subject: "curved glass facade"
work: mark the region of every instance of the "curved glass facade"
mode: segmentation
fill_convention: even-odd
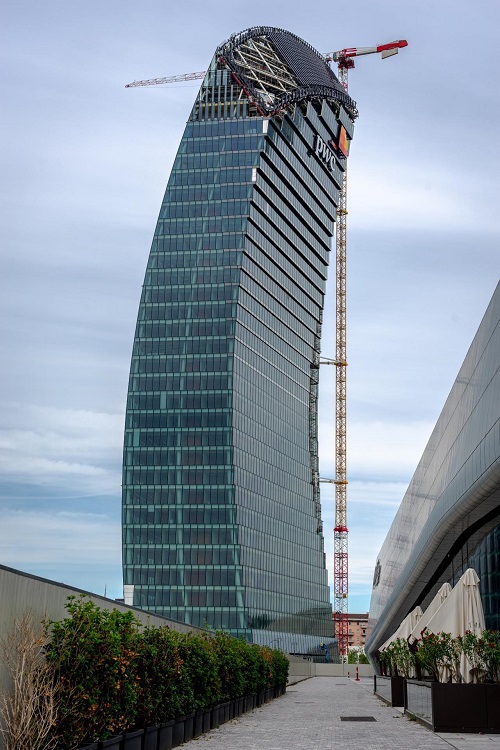
[[[478,574],[487,627],[498,629],[500,625],[500,284],[496,290],[458,375],[382,548],[376,566],[370,610],[370,635],[366,650],[373,651],[391,635],[405,616],[418,604],[424,609],[443,582],[456,583],[466,568],[473,567]]]
[[[320,511],[314,491],[311,424],[315,422],[317,380],[311,385],[311,366],[318,352],[326,278],[344,162],[333,154],[342,127],[351,138],[354,109],[341,103],[348,99],[324,60],[304,42],[280,30],[258,29],[233,38],[218,50],[204,79],[182,139],[163,200],[146,271],[133,349],[126,419],[123,479],[123,557],[125,589],[128,603],[198,626],[221,627],[254,640],[304,650],[333,635]],[[331,86],[327,96],[319,96],[310,81],[300,79],[303,61],[314,60]],[[272,111],[279,98],[290,94],[291,102]]]

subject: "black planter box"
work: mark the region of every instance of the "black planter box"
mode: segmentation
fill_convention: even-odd
[[[187,742],[193,739],[194,733],[194,723],[195,713],[192,713],[184,717],[184,742]]]
[[[100,748],[104,749],[111,748],[122,750],[123,735],[118,735],[107,740],[100,742]]]
[[[221,724],[220,717],[220,707],[219,705],[212,707],[212,725],[211,723],[212,728],[216,728],[217,727]]]
[[[98,742],[95,742],[91,743],[85,743],[79,746],[78,750],[98,750],[99,748],[99,744]]]
[[[184,743],[185,717],[179,717],[174,720],[172,731],[172,747],[176,747]]]
[[[210,731],[212,727],[212,709],[205,709],[205,710],[203,714],[203,733]]]
[[[144,733],[143,750],[157,750],[158,744],[159,729],[160,729],[159,725],[156,725],[145,728]]]
[[[388,705],[392,706],[403,707],[405,704],[405,679],[402,677],[391,677],[376,675],[374,675],[374,693]]]
[[[461,684],[430,682],[407,680],[405,702],[405,712],[436,732],[495,733],[500,733],[500,684]]]
[[[171,750],[172,746],[173,736],[173,730],[174,720],[169,721],[161,724],[159,728],[158,737],[158,746],[157,750]]]
[[[204,711],[200,710],[195,713],[194,717],[193,734],[193,738],[199,737],[203,732],[203,719]]]
[[[123,737],[121,748],[121,750],[142,750],[143,744],[144,733],[144,729],[143,729],[125,733],[121,736]]]

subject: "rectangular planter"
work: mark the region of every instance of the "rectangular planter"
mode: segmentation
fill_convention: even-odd
[[[222,723],[220,719],[220,712],[221,706],[217,705],[212,708],[212,725],[211,723],[212,728],[216,728],[217,727]]]
[[[193,734],[193,738],[199,737],[203,732],[203,719],[204,711],[200,710],[195,712],[194,719]]]
[[[203,733],[210,731],[212,727],[212,709],[205,709],[203,715]]]
[[[194,731],[194,723],[195,713],[188,714],[184,718],[184,742],[187,742],[193,739]]]
[[[125,733],[121,736],[123,737],[121,748],[121,750],[142,750],[143,744],[144,733],[144,729],[143,729]]]
[[[174,720],[172,731],[172,747],[176,747],[184,743],[184,735],[185,717],[179,717]]]
[[[100,745],[101,748],[104,749],[112,748],[116,750],[122,750],[122,746],[123,736],[119,735],[106,740],[101,742]]]
[[[171,750],[172,746],[173,736],[173,730],[174,720],[169,721],[161,724],[159,729],[158,738],[158,746],[157,750]]]
[[[389,677],[377,675],[374,675],[374,693],[388,705],[392,706],[403,707],[405,704],[405,681],[403,677]]]
[[[143,750],[157,750],[158,744],[159,729],[160,729],[159,725],[147,727],[144,731],[144,739]]]
[[[405,712],[436,732],[500,733],[500,684],[456,684],[407,680],[405,707]]]
[[[226,702],[219,705],[219,716],[220,724],[226,723],[229,720],[230,716],[230,702]]]

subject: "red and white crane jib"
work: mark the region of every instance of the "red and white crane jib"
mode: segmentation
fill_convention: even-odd
[[[328,61],[338,62],[339,66],[354,67],[354,61],[352,58],[363,55],[379,53],[381,54],[382,59],[389,57],[398,53],[399,49],[408,46],[407,40],[397,40],[386,44],[369,47],[347,48],[334,52],[326,53],[324,57]]]

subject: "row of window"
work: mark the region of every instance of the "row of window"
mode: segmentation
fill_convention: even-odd
[[[168,187],[165,196],[165,203],[176,202],[186,202],[211,201],[217,201],[245,199],[250,199],[253,188],[252,184],[245,184],[232,184],[178,187]]]
[[[154,394],[144,389],[138,394],[134,394],[130,388],[129,404],[129,408],[142,410],[149,409],[178,410],[227,409],[231,407],[232,397],[229,393],[187,393],[183,394],[163,392]],[[177,442],[173,442],[169,445],[177,445]],[[186,438],[186,440],[191,440],[191,438]]]
[[[222,235],[207,236],[203,235],[193,235],[177,237],[158,237],[154,238],[145,279],[148,280],[148,272],[153,269],[204,268],[232,266],[239,266],[241,262],[241,253],[236,250],[226,249],[244,247],[244,238],[239,234],[233,234],[223,238]]]
[[[262,134],[251,134],[246,133],[235,136],[200,136],[189,138],[183,138],[179,147],[178,154],[193,154],[197,153],[206,154],[248,150],[255,151],[260,151],[264,143],[264,139]]]
[[[167,391],[172,392],[179,391],[183,392],[200,391],[230,391],[232,388],[232,375],[227,373],[219,374],[202,373],[164,374],[150,374],[136,375],[132,373],[128,389],[132,392],[141,391]]]
[[[169,219],[188,218],[203,218],[229,216],[245,216],[248,212],[249,199],[245,200],[210,201],[182,202],[173,203],[175,202],[164,203],[161,208],[159,218],[165,220]]]
[[[178,505],[195,505],[199,504],[224,505],[234,503],[234,489],[230,487],[179,487],[170,488],[153,488],[127,489],[124,493],[124,504],[131,505],[155,505],[159,506]],[[191,542],[194,543],[212,543],[208,541],[202,542]]]
[[[160,355],[152,357],[135,357],[132,359],[131,374],[147,373],[151,372],[156,373],[163,372],[167,373],[224,372],[230,372],[232,369],[232,357],[229,355],[196,355],[172,355],[168,356]]]
[[[150,547],[143,548],[135,547],[124,547],[124,562],[128,565],[175,565],[179,564],[200,565],[229,565],[238,564],[238,555],[237,550],[225,548],[215,548],[209,547],[191,548],[185,547],[179,548],[162,547],[158,548]]]
[[[211,301],[213,302],[173,303],[165,303],[161,305],[140,305],[138,321],[149,320],[156,320],[160,321],[176,319],[201,319],[224,318],[235,318],[237,307],[235,303],[220,301]]]
[[[163,339],[135,340],[133,351],[133,356],[162,355],[212,354],[225,354],[234,352],[234,338],[206,338],[184,339],[178,338],[169,340]]]
[[[217,590],[213,589],[170,589],[160,588],[158,589],[146,589],[134,591],[134,605],[139,607],[144,606],[185,606],[234,607],[243,607],[243,592],[234,590],[226,589]]]
[[[227,217],[225,216],[202,218],[159,219],[156,230],[158,236],[165,235],[206,234],[244,232],[246,227],[246,211],[245,216],[233,216]],[[216,244],[216,247],[233,247],[236,245],[231,244],[225,245],[221,244]]]
[[[190,448],[133,448],[127,451],[125,458],[125,466],[144,467],[160,467],[164,469],[176,467],[199,466],[225,466],[231,464],[232,453],[230,448]]]
[[[127,448],[136,447],[164,447],[229,446],[232,442],[232,430],[227,429],[197,430],[136,430],[126,431],[125,442]]]
[[[200,137],[232,135],[243,135],[262,132],[262,121],[259,119],[249,119],[245,120],[227,120],[203,122],[188,122],[185,129],[183,138],[194,137]]]
[[[170,447],[229,446],[232,444],[232,430],[228,429],[206,430],[140,430],[136,429],[134,430],[127,430],[125,436],[125,444],[126,448],[138,447]]]
[[[157,411],[151,412],[131,412],[126,414],[126,429],[141,429],[145,428],[162,429],[178,429],[191,428],[195,429],[220,427],[221,428],[227,428],[232,426],[231,415],[226,413],[221,413],[217,411],[179,414],[167,414]],[[158,484],[163,484],[166,482],[152,482]],[[222,484],[226,484],[225,480]]]
[[[165,585],[206,586],[241,586],[239,572],[233,569],[214,569],[163,568],[136,567],[128,569],[129,584],[160,586]]]
[[[160,287],[144,287],[142,296],[141,305],[145,306],[151,304],[179,302],[216,301],[231,300],[236,300],[238,296],[238,284],[196,285],[191,285]]]
[[[235,165],[230,168],[209,168],[193,170],[193,167],[181,169],[178,165],[172,171],[169,182],[169,187],[204,185],[221,185],[227,183],[233,184],[236,183],[251,183],[251,166],[239,166]],[[248,152],[250,156],[255,158],[253,152]],[[179,157],[185,160],[193,157]]]
[[[240,271],[239,267],[224,267],[222,268],[169,269],[150,272],[146,285],[148,287],[160,287],[180,285],[186,284],[190,285],[203,284],[216,284],[239,283],[240,277]]]
[[[232,527],[211,527],[207,528],[199,527],[186,528],[180,527],[161,527],[153,526],[137,526],[127,528],[124,537],[125,544],[199,544],[232,545],[236,544],[236,530]]]
[[[233,484],[233,472],[231,468],[221,469],[169,469],[154,469],[135,468],[124,470],[124,484],[129,486],[136,485],[143,485],[147,486],[160,485],[176,485],[180,484],[197,486],[203,484],[210,485],[229,485]],[[224,523],[227,521],[218,521]]]
[[[230,151],[211,153],[207,154],[203,153],[195,154],[177,154],[172,172],[172,176],[181,170],[185,170],[199,174],[204,169],[217,171],[229,167],[257,167],[260,157],[260,151],[250,151]],[[235,180],[238,182],[243,182],[243,180]],[[211,180],[211,182],[216,182],[216,180]],[[225,182],[225,180],[220,180],[220,182]]]
[[[150,507],[132,507],[125,507],[125,523],[130,524],[156,524],[179,524],[225,525],[235,523],[235,508],[231,506],[207,507],[196,508],[192,507],[182,508],[158,506]]]

